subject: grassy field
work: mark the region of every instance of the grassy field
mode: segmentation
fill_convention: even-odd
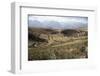
[[[63,42],[56,42],[58,43],[54,42],[53,43],[46,46],[47,45],[43,46],[37,47],[32,47],[28,48],[28,60],[45,60],[60,59],[74,59],[87,58],[88,57],[87,53],[88,55],[87,48],[88,44],[88,40],[87,36],[80,36],[82,37],[77,37],[75,38],[69,37],[68,40],[67,40]]]

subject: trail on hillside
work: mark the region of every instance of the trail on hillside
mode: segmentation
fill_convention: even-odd
[[[76,40],[74,41],[68,42],[60,44],[58,44],[51,47],[57,47],[67,45],[73,44],[77,43],[75,44],[80,43],[88,40]]]

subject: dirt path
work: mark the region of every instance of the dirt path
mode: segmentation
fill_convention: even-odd
[[[53,47],[57,47],[67,45],[73,44],[85,41],[88,41],[86,40],[75,40],[75,41],[63,43],[64,44],[60,44],[52,46]]]

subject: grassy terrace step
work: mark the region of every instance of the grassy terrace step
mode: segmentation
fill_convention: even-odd
[[[64,44],[60,44],[52,46],[53,47],[57,47],[67,45],[75,44],[87,41],[88,40],[75,40],[75,41],[63,43]]]

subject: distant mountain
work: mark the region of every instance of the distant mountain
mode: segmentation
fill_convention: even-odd
[[[30,20],[29,23],[29,27],[36,28],[40,28],[53,29],[78,29],[82,28],[87,29],[88,24],[83,22],[63,22],[51,21],[47,21],[41,22],[37,20],[32,20],[34,21]]]
[[[36,28],[43,27],[44,28],[45,27],[43,24],[44,24],[37,20],[31,20],[28,22],[29,23],[28,26],[33,28],[33,27],[36,27]],[[42,25],[42,26],[41,25]]]
[[[58,29],[62,27],[62,26],[59,22],[55,21],[46,21],[41,25],[45,25],[47,27],[45,28],[54,29]]]

